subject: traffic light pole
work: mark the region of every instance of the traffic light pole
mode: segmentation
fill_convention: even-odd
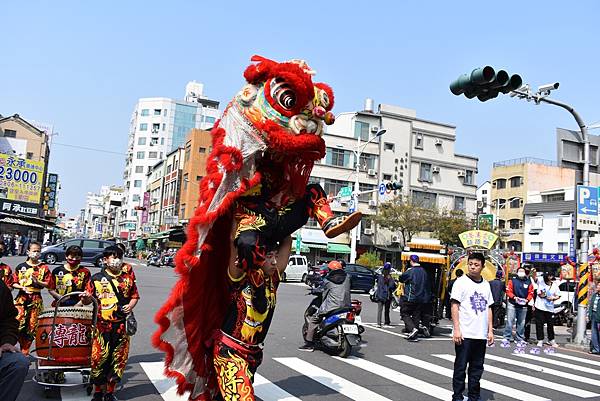
[[[544,97],[539,94],[533,94],[519,90],[511,91],[524,99],[530,100],[534,100],[536,104],[542,102],[558,106],[565,109],[570,112],[575,119],[580,129],[584,146],[583,163],[583,185],[588,187],[590,182],[589,171],[589,159],[590,143],[586,126],[581,117],[572,106],[555,100]],[[585,339],[587,308],[586,305],[578,305],[576,332],[574,342],[578,344],[585,344]],[[581,243],[578,261],[580,266],[587,260],[589,249],[589,231],[583,229],[581,239]]]

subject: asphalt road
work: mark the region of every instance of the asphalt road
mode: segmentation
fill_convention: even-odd
[[[374,328],[377,307],[363,294],[352,294],[363,302],[362,319],[366,327],[363,345],[346,360],[337,359],[319,351],[310,353],[297,351],[297,347],[302,344],[300,330],[303,312],[310,300],[305,285],[298,283],[283,283],[278,293],[278,303],[274,321],[267,338],[264,361],[259,370],[255,385],[258,397],[264,401],[283,400],[401,400],[414,401],[442,399],[450,400],[452,366],[454,353],[448,321],[442,320],[435,337],[410,344],[403,338],[398,312],[392,314],[393,328]],[[582,398],[600,401],[600,359],[587,354],[561,348],[553,355],[514,354],[512,349],[497,347],[488,349],[482,392],[482,400],[519,400],[535,401],[550,400],[569,401]],[[165,299],[176,278],[171,268],[146,267],[134,261],[141,299],[136,310],[139,326],[138,334],[133,338],[129,361],[122,388],[117,395],[120,400],[177,401],[171,382],[161,376],[161,355],[150,344],[150,337],[156,328],[151,318]],[[75,401],[90,400],[81,385],[73,388],[53,389],[49,394],[50,398]],[[18,401],[44,400],[44,389],[31,380],[34,370],[33,365]],[[5,262],[13,266],[23,258],[4,258]]]

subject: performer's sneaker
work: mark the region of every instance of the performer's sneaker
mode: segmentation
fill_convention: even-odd
[[[104,393],[102,392],[95,392],[93,395],[93,399],[92,397],[91,401],[103,401],[104,397]]]
[[[306,342],[304,345],[298,348],[299,351],[312,352],[314,351],[314,343],[312,343]]]
[[[358,225],[362,217],[362,213],[358,211],[347,216],[335,217],[332,218],[323,225],[322,229],[328,238],[333,238],[339,235],[349,231]]]
[[[113,393],[108,393],[104,395],[103,401],[118,401],[118,400],[114,395]]]

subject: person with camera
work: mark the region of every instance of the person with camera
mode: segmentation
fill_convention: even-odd
[[[534,314],[536,325],[537,346],[540,347],[544,344],[544,333],[543,329],[545,323],[547,326],[547,332],[548,336],[546,344],[556,348],[558,345],[555,340],[554,326],[553,321],[554,305],[554,301],[560,298],[560,290],[557,282],[555,282],[555,273],[549,269],[543,277],[536,277],[537,287],[537,297],[535,301],[535,309]]]

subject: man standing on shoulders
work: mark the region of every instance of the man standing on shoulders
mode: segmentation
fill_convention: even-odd
[[[19,324],[16,318],[18,312],[14,305],[11,295],[10,289],[0,279],[0,400],[5,401],[13,401],[17,398],[27,374],[29,367],[29,359],[14,347],[18,339],[18,328]]]
[[[400,282],[405,283],[404,294],[402,298],[401,317],[408,332],[407,340],[413,342],[418,341],[418,326],[422,316],[423,311],[426,310],[427,303],[431,303],[431,286],[428,274],[421,266],[417,255],[411,255],[409,260],[410,268],[403,273],[399,279]],[[429,322],[424,320],[424,336],[429,338]]]
[[[465,387],[465,377],[468,364],[468,401],[478,401],[480,396],[480,380],[483,373],[486,343],[491,346],[494,342],[494,337],[492,323],[492,309],[493,299],[489,283],[480,276],[486,261],[482,253],[473,253],[468,256],[468,270],[466,275],[456,280],[451,296],[451,308],[453,324],[453,338],[456,356],[454,364],[453,385],[453,401],[463,400],[463,394]]]

